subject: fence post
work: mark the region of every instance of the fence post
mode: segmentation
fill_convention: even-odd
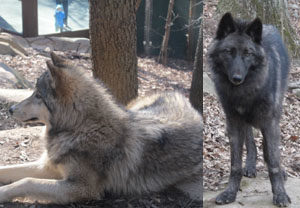
[[[22,15],[23,33],[23,37],[34,37],[38,36],[38,0],[22,0]]]

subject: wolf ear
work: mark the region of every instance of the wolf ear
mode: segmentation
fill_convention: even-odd
[[[51,63],[51,61],[46,61],[47,66],[50,71],[52,78],[56,79],[62,76],[62,73],[60,69]]]
[[[68,101],[71,96],[73,89],[67,76],[64,72],[64,70],[52,64],[51,61],[47,61],[46,63],[49,69],[53,81],[51,84],[56,93],[61,99],[61,100]]]
[[[63,79],[64,81],[64,75],[62,70],[58,67],[54,66],[51,62],[52,61],[46,61],[47,66],[49,70],[53,81],[52,83],[52,87],[55,88],[64,86]]]
[[[263,26],[261,20],[258,18],[257,18],[251,22],[248,26],[246,30],[246,34],[250,36],[256,44],[257,42],[259,45],[262,39],[262,34]]]
[[[66,60],[65,60],[57,55],[53,52],[51,52],[51,58],[54,65],[55,66],[59,67],[63,67],[66,66]]]
[[[231,33],[232,33],[236,30],[235,26],[235,22],[231,14],[232,13],[228,13],[224,14],[219,23],[216,36],[216,39],[220,40],[224,38]]]

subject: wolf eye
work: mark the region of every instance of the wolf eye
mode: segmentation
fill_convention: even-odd
[[[227,54],[232,55],[233,53],[233,49],[224,49],[224,51],[223,52]]]

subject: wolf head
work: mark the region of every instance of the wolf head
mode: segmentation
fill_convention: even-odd
[[[89,82],[83,70],[77,67],[68,61],[63,59],[52,53],[51,56],[52,62],[47,60],[47,65],[49,70],[42,74],[37,81],[35,90],[30,97],[17,104],[12,106],[9,110],[14,117],[24,122],[37,122],[52,126],[54,125],[59,125],[64,126],[65,123],[71,124],[78,121],[83,115],[84,103],[89,101],[92,96],[95,101],[93,94],[93,87],[90,87],[92,81]]]
[[[209,54],[210,61],[213,66],[214,70],[217,70],[217,72],[227,76],[228,80],[235,86],[242,84],[249,75],[259,67],[256,66],[261,66],[264,58],[264,51],[262,47],[261,48],[263,26],[261,20],[257,18],[251,22],[247,22],[242,20],[233,19],[230,13],[226,13],[221,19],[219,23],[218,28],[216,33],[215,42]]]

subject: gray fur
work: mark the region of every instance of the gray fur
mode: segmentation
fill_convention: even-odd
[[[64,60],[52,53],[52,62],[47,62],[49,70],[39,78],[35,92],[29,99],[13,107],[13,114],[21,120],[30,121],[30,113],[23,114],[32,103],[44,106],[40,114],[34,113],[35,121],[46,123],[46,152],[40,166],[43,170],[48,169],[57,174],[47,178],[57,178],[54,184],[44,181],[37,181],[30,179],[31,184],[36,183],[37,187],[22,186],[36,191],[44,183],[48,184],[45,193],[28,191],[25,196],[38,200],[45,199],[55,203],[67,203],[87,199],[99,199],[105,191],[130,194],[139,194],[162,190],[170,186],[175,186],[197,200],[202,200],[202,120],[199,114],[184,96],[177,92],[162,93],[132,102],[128,108],[119,106],[112,97],[100,83],[86,75],[83,70]],[[7,201],[19,196],[20,191],[13,192],[8,188],[0,187],[0,202]],[[52,193],[57,189],[61,189],[62,193]],[[6,199],[1,198],[2,193],[6,194]],[[22,181],[25,185],[29,181]],[[0,170],[0,183],[1,179],[1,168]],[[15,186],[19,188],[16,181]]]
[[[247,22],[243,20],[233,19],[230,13],[226,13],[222,18],[219,24],[217,34],[215,39],[211,46],[209,53],[209,62],[215,84],[216,90],[226,115],[228,135],[229,135],[231,150],[231,172],[227,189],[217,197],[216,203],[221,204],[229,203],[235,200],[242,176],[242,148],[245,141],[247,149],[246,165],[244,169],[244,175],[250,177],[255,177],[256,173],[256,148],[253,137],[252,127],[260,129],[263,135],[264,155],[265,160],[268,166],[270,179],[272,185],[273,197],[273,203],[278,206],[286,206],[290,203],[290,199],[286,193],[284,186],[284,173],[280,166],[280,154],[279,150],[280,138],[280,133],[279,124],[282,108],[282,103],[286,86],[289,68],[289,61],[287,53],[278,31],[274,26],[268,25],[262,25],[261,21],[257,18],[251,22]]]

